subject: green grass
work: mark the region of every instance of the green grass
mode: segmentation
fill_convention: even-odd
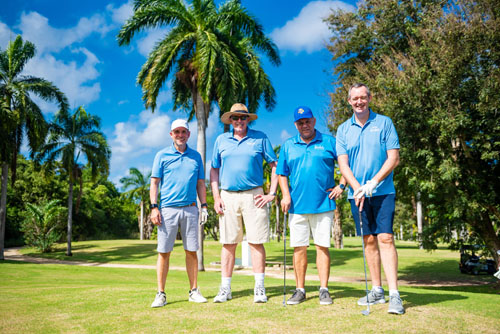
[[[329,306],[319,306],[316,282],[307,282],[307,301],[300,305],[283,307],[282,279],[265,278],[269,300],[268,304],[253,304],[253,277],[236,274],[233,279],[233,300],[222,304],[194,304],[187,301],[188,282],[184,271],[170,271],[167,281],[166,293],[169,304],[161,309],[151,309],[150,304],[154,297],[156,276],[154,270],[71,266],[67,265],[42,265],[5,261],[0,264],[0,333],[213,333],[451,333],[499,333],[499,292],[487,286],[475,287],[421,288],[405,286],[400,288],[407,312],[403,317],[386,314],[387,305],[372,306],[370,316],[364,317],[360,312],[365,308],[356,305],[356,300],[363,294],[364,284],[333,283],[329,286],[334,298],[334,304]],[[217,292],[220,279],[219,272],[202,272],[199,276],[200,286],[205,297],[212,299]],[[289,287],[293,286],[293,280],[288,280]]]
[[[89,262],[155,265],[156,261],[156,241],[146,240],[101,240],[77,242],[72,243],[73,256],[68,258],[65,254],[66,244],[57,244],[54,252],[45,254],[37,253],[34,249],[26,248],[21,250],[22,254],[40,257]],[[418,249],[414,242],[397,241],[397,245],[399,257],[399,278],[406,281],[426,281],[438,283],[444,281],[462,282],[470,280],[491,281],[491,276],[472,276],[460,274],[458,270],[459,252],[451,251],[443,247],[431,252]],[[348,237],[344,241],[344,249],[331,249],[331,276],[354,278],[362,278],[363,272],[363,262],[360,238]],[[205,267],[216,267],[210,264],[220,260],[221,243],[207,239],[204,244]],[[274,262],[283,262],[283,243],[272,241],[266,245],[267,261]],[[170,260],[171,266],[181,267],[185,266],[182,242],[177,240]],[[313,246],[308,249],[309,274],[316,275],[317,271],[315,263],[315,250]],[[287,263],[290,267],[292,263],[293,249],[287,247]],[[236,251],[237,257],[241,257],[241,246],[239,245]]]

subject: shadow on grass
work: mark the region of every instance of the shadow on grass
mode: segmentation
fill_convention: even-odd
[[[360,247],[359,249],[355,250],[342,250],[341,252],[330,249],[331,266],[333,267],[345,264],[350,259],[364,256]],[[315,265],[316,261],[316,249],[313,245],[307,248],[307,260],[308,264]],[[268,254],[267,253],[266,258],[266,262],[272,262],[283,263],[283,254],[273,256]],[[293,248],[287,248],[286,252],[287,266],[291,266],[293,261]]]
[[[406,309],[419,306],[438,304],[443,302],[463,300],[469,297],[453,293],[441,293],[444,291],[454,291],[446,288],[435,288],[432,290],[439,290],[439,293],[420,291],[417,293],[402,291],[400,296],[404,301],[404,305]],[[364,297],[365,290],[352,287],[340,286],[334,285],[329,287],[330,292],[334,301],[347,298],[353,300],[353,307],[362,307],[357,305],[357,299]],[[266,286],[266,293],[269,298],[283,298],[283,285],[275,286]],[[306,301],[313,300],[318,300],[318,294],[319,286],[306,285]],[[233,299],[246,298],[253,295],[253,289],[232,290],[232,295]],[[294,286],[287,286],[287,292],[286,299],[290,298],[293,293]],[[481,289],[477,288],[467,289],[467,293],[471,290]],[[207,296],[208,300],[216,296]],[[387,295],[386,299],[388,303]]]
[[[98,244],[87,244],[83,245],[75,245],[72,249],[73,256],[67,256],[65,253],[67,248],[59,247],[52,252],[47,254],[35,253],[28,253],[24,255],[31,256],[62,260],[96,262],[100,263],[117,262],[128,263],[145,258],[151,257],[152,255],[156,256],[156,245],[148,244],[142,244],[118,246],[107,249],[90,251],[86,251],[86,249],[94,249],[100,247]],[[184,245],[175,243],[174,249],[182,249]]]

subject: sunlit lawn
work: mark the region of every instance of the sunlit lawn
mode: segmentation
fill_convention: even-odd
[[[57,244],[55,252],[42,255],[29,248],[21,250],[22,254],[67,260],[148,265],[156,265],[156,241],[146,240],[101,240],[93,241],[72,242],[73,256],[68,258],[65,254],[66,244]],[[397,241],[397,245],[399,257],[399,279],[411,281],[418,280],[439,281],[445,280],[460,281],[473,279],[491,281],[491,277],[484,276],[474,277],[461,274],[458,270],[459,252],[451,251],[443,247],[431,252],[419,250],[414,242]],[[331,275],[350,278],[363,278],[363,262],[360,238],[346,237],[344,241],[344,249],[331,249]],[[204,263],[207,268],[219,268],[214,263],[220,260],[221,245],[218,241],[208,240],[204,242]],[[267,259],[270,263],[283,262],[283,243],[273,240],[266,245]],[[171,266],[178,267],[184,267],[184,254],[181,241],[177,241],[171,257]],[[316,275],[315,254],[314,245],[308,248],[308,259],[309,263],[308,274]],[[287,265],[291,267],[292,261],[293,249],[287,247]],[[237,246],[237,257],[241,258],[241,246]]]

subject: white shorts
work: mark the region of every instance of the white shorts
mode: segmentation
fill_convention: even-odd
[[[314,214],[290,214],[289,228],[290,230],[290,247],[298,247],[309,246],[310,232],[311,230],[315,246],[316,245],[329,248],[331,245],[331,231],[333,220],[334,210],[322,213]]]

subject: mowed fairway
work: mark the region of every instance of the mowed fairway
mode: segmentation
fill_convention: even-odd
[[[220,277],[218,272],[209,271],[200,273],[199,284],[203,293],[210,301],[204,305],[187,302],[189,288],[185,271],[173,270],[169,273],[166,290],[168,305],[159,309],[149,308],[155,293],[156,273],[151,269],[86,267],[70,265],[37,264],[9,261],[0,262],[0,333],[253,333],[485,333],[498,333],[500,326],[500,294],[491,285],[467,286],[465,281],[474,277],[457,274],[457,254],[446,250],[430,253],[419,250],[409,244],[400,250],[403,276],[412,279],[418,276],[420,264],[422,274],[431,282],[444,278],[449,282],[447,287],[405,285],[400,288],[407,312],[404,316],[387,315],[387,304],[370,307],[372,312],[367,318],[360,313],[365,307],[357,306],[356,301],[364,292],[364,283],[330,282],[330,289],[334,298],[334,305],[320,306],[318,300],[318,281],[307,281],[307,301],[297,306],[283,306],[283,278],[266,277],[266,285],[269,302],[265,304],[253,304],[253,277],[236,273],[233,277],[233,300],[222,304],[215,304],[210,300],[217,294]],[[155,255],[127,252],[127,241],[95,242],[95,252],[86,243],[75,243],[75,258],[80,248],[90,253],[99,253],[98,248],[118,248],[133,259],[122,258],[111,261],[112,254],[107,253],[108,260],[101,262],[154,264]],[[351,272],[362,278],[362,259],[348,257],[361,250],[354,242],[343,250],[332,250],[332,275],[338,272],[348,278]],[[143,247],[151,249],[152,242],[128,241],[131,249]],[[183,265],[182,248],[176,247],[173,257],[177,265]],[[277,257],[280,244],[275,243],[268,246],[268,255]],[[294,285],[293,274],[290,270],[287,274],[288,298]],[[208,247],[207,254],[216,253],[219,246],[215,243]],[[481,277],[482,280],[493,282],[490,277]],[[311,265],[311,272],[315,272],[315,266]],[[148,263],[141,263],[149,257]],[[425,265],[426,261],[435,265]],[[452,261],[456,265],[451,269]]]

